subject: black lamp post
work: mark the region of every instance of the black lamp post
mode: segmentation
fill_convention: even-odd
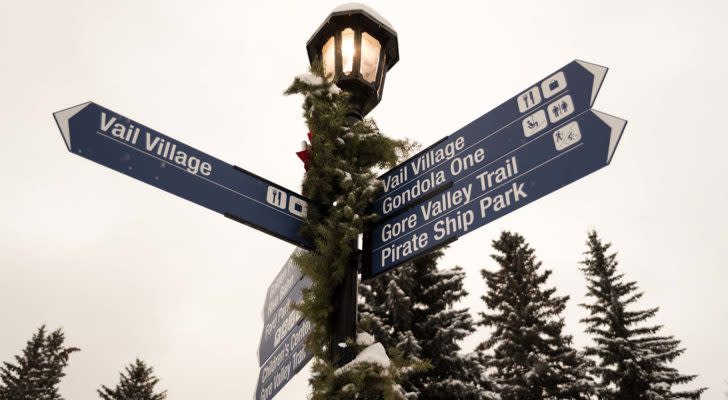
[[[342,89],[350,93],[350,112],[348,116],[349,124],[359,121],[381,101],[386,72],[399,60],[397,34],[391,24],[370,8],[358,3],[350,3],[335,8],[307,42],[307,49],[310,62],[322,61],[325,73],[333,77],[334,83]],[[358,284],[359,254],[355,253],[350,260],[342,283],[335,290],[333,296],[334,307],[331,320],[332,335],[330,345],[334,365],[339,366],[350,361],[354,355],[346,349],[346,339],[356,337]],[[357,248],[355,242],[351,248]]]
[[[360,119],[371,111],[381,100],[386,73],[399,59],[397,34],[391,24],[369,7],[357,3],[350,3],[335,8],[311,37],[306,46],[310,62],[322,60],[326,75],[332,75],[337,86],[351,94],[350,100],[353,116]]]

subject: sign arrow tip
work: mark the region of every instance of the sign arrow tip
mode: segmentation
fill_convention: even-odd
[[[90,101],[85,103],[62,110],[54,113],[53,115],[60,130],[67,147],[69,151],[71,151],[70,134],[69,122],[70,118],[78,113],[91,103]]]
[[[607,158],[607,164],[609,164],[616,149],[616,147],[624,131],[627,121],[596,110],[592,110],[597,117],[610,127],[610,134]]]
[[[580,60],[575,61],[584,68],[590,73],[594,76],[590,102],[592,106],[606,75],[608,68],[603,66],[587,62]]]

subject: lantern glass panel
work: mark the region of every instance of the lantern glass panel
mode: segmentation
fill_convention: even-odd
[[[360,71],[364,79],[370,83],[374,83],[376,79],[376,75],[380,56],[381,46],[378,40],[366,32],[362,32],[361,55],[361,64]]]
[[[353,64],[355,52],[355,33],[353,29],[349,28],[345,28],[342,32],[342,42],[341,46],[342,62],[342,72],[345,74],[350,74],[353,69]]]
[[[324,66],[325,75],[329,75],[333,77],[335,70],[335,44],[333,35],[324,45],[322,49],[322,58]]]
[[[377,91],[377,95],[380,99],[381,98],[382,90],[384,86],[384,82],[383,84],[385,73],[386,75],[386,53],[382,54],[382,62],[385,67],[381,69],[379,84]]]

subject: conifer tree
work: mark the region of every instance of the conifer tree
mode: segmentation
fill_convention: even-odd
[[[587,332],[593,336],[594,346],[587,347],[587,353],[599,357],[595,372],[602,380],[600,398],[608,400],[632,399],[637,400],[668,399],[699,399],[704,389],[681,391],[674,390],[674,386],[692,381],[696,375],[682,375],[668,364],[685,351],[679,347],[680,341],[671,336],[659,336],[662,326],[646,323],[657,313],[658,308],[630,310],[643,295],[634,281],[624,282],[624,276],[617,271],[616,253],[608,253],[611,243],[602,243],[595,230],[588,234],[586,257],[581,263],[588,282],[588,292],[591,302],[581,305],[589,311],[590,316],[582,320],[587,326]]]
[[[488,306],[489,311],[481,313],[482,320],[481,324],[492,329],[492,336],[478,347],[483,353],[483,363],[488,368],[497,393],[505,400],[576,399],[589,399],[594,389],[594,382],[587,374],[590,361],[572,347],[572,338],[563,332],[564,322],[561,315],[565,308],[569,296],[556,296],[556,289],[545,287],[551,271],[541,269],[541,263],[536,260],[534,253],[521,235],[504,231],[498,240],[493,241],[493,247],[498,253],[491,256],[499,264],[496,271],[481,270],[489,291],[482,298]]]
[[[160,380],[154,376],[153,367],[149,366],[142,360],[136,359],[136,361],[125,368],[125,372],[120,373],[120,381],[114,389],[103,386],[97,391],[101,399],[106,400],[162,400],[166,399],[166,391],[160,392],[155,392],[155,387]]]
[[[0,369],[0,400],[60,400],[64,398],[59,394],[58,387],[61,380],[65,375],[63,371],[67,365],[70,354],[80,350],[74,347],[65,347],[64,343],[65,339],[64,333],[59,329],[48,334],[42,325],[27,343],[22,355],[15,356],[15,363],[4,362]]]
[[[453,305],[468,294],[463,288],[464,273],[460,267],[449,269],[437,269],[437,263],[443,254],[443,250],[437,250],[401,266],[386,275],[375,278],[360,287],[363,301],[360,305],[361,318],[364,329],[372,333],[387,347],[395,350],[400,356],[415,362],[426,361],[430,368],[414,368],[405,375],[401,383],[409,398],[422,400],[437,399],[482,399],[486,394],[486,382],[482,382],[482,369],[477,359],[471,356],[458,354],[460,350],[459,342],[475,330],[473,321],[467,309],[457,309]]]
[[[306,172],[302,186],[303,192],[310,200],[302,233],[312,239],[316,249],[296,256],[295,261],[312,282],[311,288],[303,291],[303,302],[298,308],[313,327],[306,346],[314,355],[312,380],[312,400],[363,399],[390,399],[401,398],[396,384],[399,364],[395,361],[391,369],[388,363],[360,362],[345,370],[337,371],[331,361],[332,349],[327,345],[331,334],[331,318],[334,290],[342,281],[358,236],[376,217],[369,209],[381,186],[374,167],[391,168],[409,148],[408,142],[392,140],[381,133],[373,120],[353,121],[349,116],[348,94],[332,83],[331,76],[325,76],[321,62],[312,65],[311,73],[297,76],[285,94],[304,94],[303,114],[312,136]],[[356,343],[350,343],[352,349],[358,350],[364,348]]]

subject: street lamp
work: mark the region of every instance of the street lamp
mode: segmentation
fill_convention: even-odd
[[[311,63],[320,60],[323,64],[325,73],[333,77],[334,84],[351,94],[350,102],[353,116],[360,119],[375,107],[381,99],[386,73],[399,60],[397,34],[389,22],[369,7],[358,3],[349,3],[337,7],[333,10],[307,42],[307,52]]]
[[[331,77],[336,85],[350,94],[349,101],[350,110],[347,116],[346,124],[353,124],[359,121],[377,105],[381,99],[386,72],[399,60],[397,34],[391,24],[372,9],[357,3],[348,3],[335,8],[318,28],[308,41],[306,46],[310,63],[322,62],[325,74]],[[331,321],[331,336],[329,344],[332,354],[332,363],[338,367],[352,360],[355,356],[346,345],[346,340],[356,338],[357,317],[358,279],[359,256],[352,253],[342,281],[334,291]],[[352,243],[352,248],[356,248],[356,243]]]

